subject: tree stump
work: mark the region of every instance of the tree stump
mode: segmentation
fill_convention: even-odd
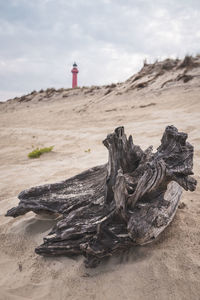
[[[154,154],[151,146],[145,151],[133,144],[132,135],[127,139],[123,127],[119,127],[103,141],[109,152],[108,164],[95,167],[62,182],[34,187],[21,192],[18,196],[20,200],[18,206],[10,209],[5,216],[17,217],[31,211],[37,214],[60,214],[62,218],[44,239],[44,243],[35,249],[36,253],[42,255],[74,255],[83,254],[86,258],[85,263],[86,267],[96,267],[103,257],[111,255],[116,252],[134,245],[141,245],[151,242],[167,227],[174,217],[182,193],[182,189],[194,191],[197,183],[195,179],[191,177],[193,165],[193,146],[186,141],[188,134],[180,132],[173,126],[168,126],[165,130],[160,145]]]

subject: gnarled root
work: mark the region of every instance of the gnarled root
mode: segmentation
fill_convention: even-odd
[[[193,164],[193,146],[186,142],[187,134],[180,132],[173,126],[168,126],[163,135],[160,146],[154,154],[151,146],[145,151],[134,144],[131,136],[127,139],[122,126],[118,128],[103,141],[109,152],[108,164],[92,168],[78,175],[59,183],[35,187],[20,193],[19,197],[20,201],[18,206],[9,210],[6,215],[16,217],[30,211],[37,213],[62,214],[62,218],[45,239],[42,245],[36,248],[36,253],[43,255],[72,255],[83,254],[86,258],[85,264],[89,267],[96,267],[103,257],[111,255],[116,252],[138,244],[141,245],[152,241],[167,227],[174,217],[183,188],[194,192],[197,183],[195,179],[191,177]]]

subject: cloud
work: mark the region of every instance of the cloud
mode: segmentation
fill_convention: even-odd
[[[166,1],[134,0],[123,1],[119,0],[76,0],[72,1],[60,0],[37,0],[33,1],[19,0],[9,0],[0,2],[0,101],[13,96],[13,93],[20,94],[53,86],[57,88],[71,86],[71,70],[72,64],[75,60],[80,68],[79,77],[79,85],[103,84],[124,80],[139,70],[145,57],[151,61],[157,58],[182,56],[188,53],[195,54],[199,52],[200,38],[200,2],[193,0],[170,0]]]

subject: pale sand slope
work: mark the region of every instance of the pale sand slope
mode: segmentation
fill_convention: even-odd
[[[105,87],[91,91],[87,89],[68,91],[68,97],[62,97],[65,91],[55,93],[49,98],[36,94],[31,101],[27,102],[17,100],[8,102],[0,105],[0,219],[0,300],[21,299],[116,299],[151,299],[167,300],[172,299],[200,299],[200,191],[199,184],[195,193],[185,192],[181,200],[187,207],[178,210],[174,220],[157,242],[147,246],[134,248],[125,254],[114,257],[95,269],[84,269],[83,258],[79,257],[73,260],[67,257],[45,258],[38,256],[34,253],[34,248],[42,242],[42,237],[46,235],[55,221],[40,219],[32,213],[13,219],[4,217],[5,212],[18,203],[17,194],[24,189],[36,185],[60,181],[88,168],[106,162],[107,158],[107,151],[101,142],[116,126],[124,125],[127,133],[133,135],[134,143],[140,145],[144,149],[152,144],[155,148],[159,145],[161,136],[166,126],[173,124],[180,130],[189,133],[189,140],[195,147],[195,159],[194,170],[196,179],[199,180],[200,168],[199,164],[200,138],[200,80],[198,76],[186,83],[180,82],[170,82],[161,89],[162,80],[168,81],[176,72],[169,71],[151,85],[140,90],[128,88],[132,85],[131,80],[119,85],[104,97]],[[27,159],[27,153],[32,150],[32,146],[55,146],[54,151],[34,160]],[[200,75],[200,67],[190,71]],[[91,148],[90,154],[84,151]],[[139,106],[155,103],[146,107]]]

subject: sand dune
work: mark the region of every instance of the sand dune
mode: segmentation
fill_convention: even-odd
[[[200,176],[199,158],[200,144],[200,56],[186,61],[168,60],[145,66],[139,73],[129,78],[126,82],[107,86],[62,90],[50,89],[7,101],[0,104],[0,237],[0,300],[21,299],[136,299],[186,299],[200,299],[200,201],[200,190],[199,185],[194,193],[184,192],[181,201],[187,205],[178,211],[173,222],[155,243],[142,247],[136,247],[125,253],[111,258],[95,269],[85,269],[81,257],[71,259],[66,257],[48,258],[39,257],[34,252],[35,248],[42,240],[56,221],[35,216],[33,213],[14,219],[4,217],[6,211],[18,203],[17,194],[21,191],[35,185],[56,182],[67,178],[90,167],[107,162],[107,151],[101,141],[117,126],[124,124],[127,134],[133,134],[134,144],[140,144],[143,149],[152,144],[155,148],[159,145],[161,136],[165,126],[174,124],[179,130],[189,133],[188,141],[195,146],[194,169],[195,177],[199,182]],[[54,145],[54,150],[34,160],[28,159],[27,155],[33,148]]]

